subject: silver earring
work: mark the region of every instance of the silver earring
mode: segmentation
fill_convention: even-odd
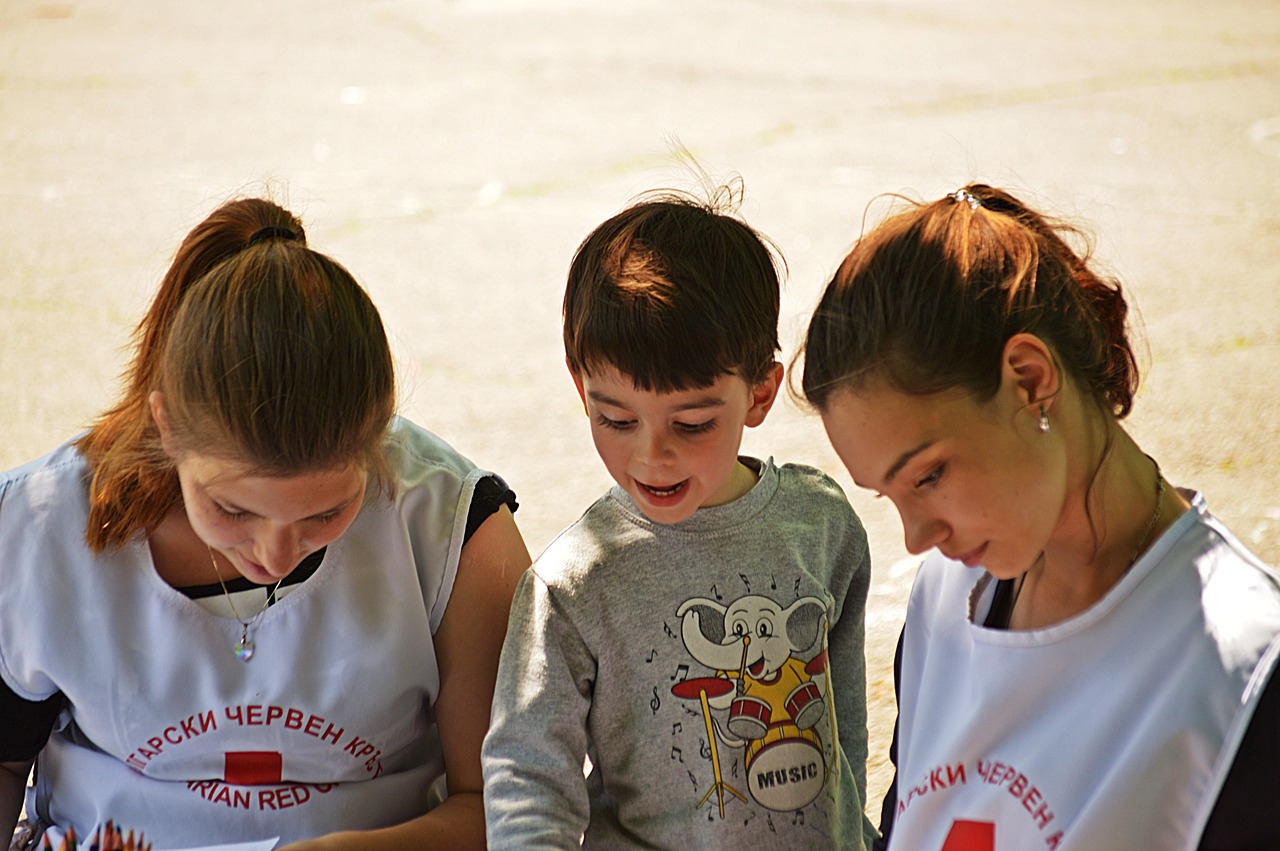
[[[1045,406],[1042,403],[1039,407],[1038,429],[1043,433],[1048,433],[1050,430],[1050,423]]]

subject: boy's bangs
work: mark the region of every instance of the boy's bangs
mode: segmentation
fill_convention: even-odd
[[[665,392],[708,387],[723,375],[737,373],[745,353],[728,350],[724,333],[707,327],[707,318],[688,313],[668,312],[657,316],[638,311],[618,310],[608,317],[599,317],[576,338],[578,353],[575,358],[589,373],[603,367],[612,366],[630,378],[638,390]]]

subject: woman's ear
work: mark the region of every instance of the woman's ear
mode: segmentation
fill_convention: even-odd
[[[1001,384],[1012,389],[1016,395],[1021,406],[1043,406],[1047,411],[1061,388],[1062,377],[1052,351],[1042,339],[1030,333],[1018,333],[1009,338],[1004,347],[1001,360]]]

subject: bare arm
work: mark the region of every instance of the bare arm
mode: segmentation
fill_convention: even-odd
[[[25,787],[34,761],[0,763],[0,837],[7,843],[12,835],[20,816],[23,807]]]
[[[449,797],[426,815],[392,827],[366,832],[343,832],[289,845],[281,851],[332,851],[413,848],[485,849],[485,836],[480,748],[487,731],[498,662],[516,582],[532,561],[510,511],[505,505],[482,524],[463,547],[454,589],[434,641],[440,672],[440,691],[434,707],[445,759]]]

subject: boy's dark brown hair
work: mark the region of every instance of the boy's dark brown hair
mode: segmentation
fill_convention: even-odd
[[[737,218],[684,194],[666,192],[646,197],[601,224],[581,243],[571,263],[563,307],[565,350],[570,371],[579,376],[612,366],[630,378],[639,390],[666,392],[706,387],[725,374],[738,374],[752,386],[765,378],[779,348],[777,330],[780,301],[780,254],[766,238]]]

